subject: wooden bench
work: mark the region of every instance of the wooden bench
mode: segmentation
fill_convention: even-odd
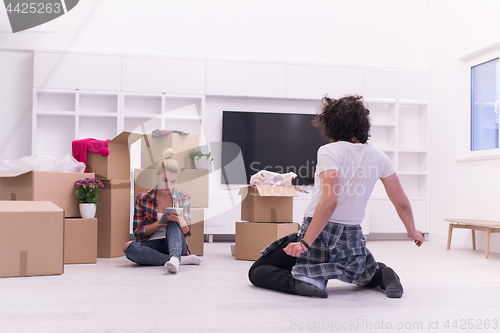
[[[500,222],[494,221],[481,220],[469,219],[445,219],[445,221],[450,222],[449,229],[447,248],[449,251],[451,243],[452,232],[454,228],[458,228],[471,229],[472,235],[473,250],[477,249],[476,248],[475,235],[475,231],[477,230],[486,232],[486,238],[485,257],[487,260],[489,256],[490,234],[493,233],[500,233]]]

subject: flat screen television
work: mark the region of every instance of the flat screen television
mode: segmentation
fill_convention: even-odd
[[[316,115],[312,114],[256,112],[234,111],[223,111],[222,142],[231,144],[222,144],[222,165],[226,166],[232,162],[238,153],[242,154],[245,176],[240,175],[243,170],[222,172],[221,184],[248,184],[252,175],[263,169],[280,173],[294,172],[297,176],[292,183],[296,185],[313,185],[317,154],[318,148],[326,143],[318,129],[311,124]],[[233,147],[240,147],[236,151]]]

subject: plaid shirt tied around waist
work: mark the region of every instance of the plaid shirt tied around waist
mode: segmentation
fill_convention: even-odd
[[[373,277],[377,268],[377,264],[373,256],[366,246],[366,242],[360,225],[348,225],[329,221],[316,240],[310,246],[310,250],[302,254],[297,260],[296,264],[292,269],[292,274],[294,278],[298,279],[302,276],[318,280],[338,279],[345,282],[356,284],[362,286],[367,284]],[[302,240],[312,219],[311,217],[305,217],[300,231],[281,238],[270,245],[261,251],[262,255],[266,255],[279,246],[293,237],[297,236],[297,241]]]

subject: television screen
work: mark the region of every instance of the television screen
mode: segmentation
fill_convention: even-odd
[[[318,148],[326,143],[318,129],[311,124],[315,114],[268,113],[262,112],[223,111],[222,142],[235,144],[222,145],[222,165],[226,166],[231,163],[239,152],[230,147],[239,147],[243,160],[245,177],[241,175],[243,170],[236,171],[234,167],[230,172],[222,172],[222,184],[248,184],[252,175],[263,169],[280,173],[294,172],[297,176],[292,183],[296,185],[313,185],[317,153]]]

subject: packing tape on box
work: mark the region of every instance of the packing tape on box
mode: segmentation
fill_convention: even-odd
[[[271,222],[274,223],[277,221],[277,214],[276,209],[272,208],[274,209],[271,209]]]
[[[131,183],[129,182],[114,184],[107,182],[103,182],[104,187],[102,188],[107,189],[130,189],[131,187]]]
[[[27,251],[20,251],[20,270],[19,274],[22,278],[23,277],[27,275],[27,255],[28,255]]]
[[[154,161],[154,158],[152,150],[150,146],[149,140],[147,135],[145,134],[143,135],[144,139],[148,152],[150,159],[150,161]]]

